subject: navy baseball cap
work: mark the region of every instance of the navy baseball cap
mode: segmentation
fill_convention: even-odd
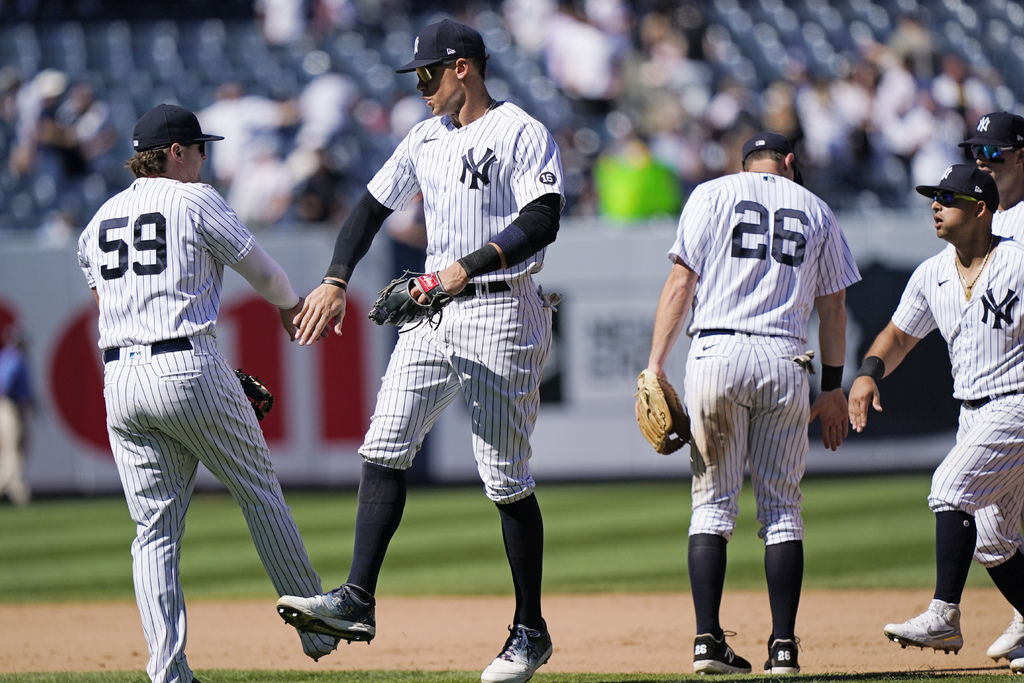
[[[742,159],[745,160],[748,155],[755,151],[767,149],[779,152],[784,155],[795,154],[794,148],[787,137],[781,134],[767,131],[760,131],[745,142],[742,149]],[[793,167],[794,173],[794,181],[803,186],[803,176],[798,166],[794,163]]]
[[[989,145],[1007,147],[1024,147],[1024,117],[1008,112],[993,112],[981,117],[976,127],[975,134],[957,145],[966,148],[976,145]]]
[[[949,191],[968,196],[984,201],[989,210],[994,213],[999,205],[999,192],[992,175],[978,168],[972,164],[956,164],[948,167],[937,185],[921,185],[916,187],[916,192],[931,199],[936,191]]]
[[[447,60],[452,60],[462,57],[487,57],[482,36],[475,29],[448,19],[425,26],[414,43],[414,59],[395,71],[398,73],[411,72],[418,68],[431,66]]]
[[[764,131],[760,131],[745,142],[742,149],[742,158],[745,160],[748,155],[755,151],[766,149],[774,150],[786,155],[794,153],[792,145],[786,136],[778,133]]]
[[[192,144],[200,142],[223,140],[222,136],[204,134],[194,113],[179,106],[167,104],[160,104],[141,116],[135,126],[133,134],[133,148],[137,152],[170,147],[173,143]]]

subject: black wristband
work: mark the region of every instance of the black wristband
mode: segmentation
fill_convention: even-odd
[[[820,384],[822,392],[829,391],[842,388],[842,381],[844,366],[835,366],[827,365],[823,363],[822,368],[821,382]]]
[[[885,376],[885,366],[884,362],[880,357],[874,356],[869,356],[864,359],[856,377],[866,376],[871,377],[876,383]]]
[[[343,290],[347,290],[347,283],[342,281],[328,278],[325,277],[321,282],[321,284],[327,284],[332,285],[338,287]]]
[[[488,243],[481,248],[457,260],[463,267],[470,278],[495,271],[501,269],[501,256],[496,247],[492,244]]]

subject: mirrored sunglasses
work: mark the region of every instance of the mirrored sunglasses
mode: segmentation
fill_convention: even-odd
[[[457,59],[452,59],[428,66],[420,67],[416,67],[415,72],[422,83],[429,83],[436,75],[439,71],[454,63]]]
[[[946,190],[932,192],[932,197],[934,202],[936,202],[946,207],[952,206],[955,203],[956,199],[961,199],[973,202],[978,202],[979,199],[971,196]]]
[[[206,141],[201,141],[197,143],[199,153],[203,156],[206,156]]]
[[[1007,147],[995,145],[972,145],[971,150],[974,158],[987,161],[1003,158],[1005,154],[1017,148],[1012,147]]]

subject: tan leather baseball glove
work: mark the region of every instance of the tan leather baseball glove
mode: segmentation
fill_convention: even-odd
[[[667,454],[675,452],[692,439],[690,428],[690,421],[683,408],[675,390],[669,382],[646,368],[638,375],[636,396],[638,423],[642,434],[658,453]]]

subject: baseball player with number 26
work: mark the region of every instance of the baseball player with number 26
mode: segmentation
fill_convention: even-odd
[[[546,246],[555,240],[562,203],[562,172],[559,150],[546,128],[513,103],[494,101],[485,85],[487,57],[481,35],[469,26],[446,20],[426,26],[415,40],[414,59],[397,71],[417,74],[417,87],[434,116],[414,127],[374,178],[339,232],[334,255],[323,284],[310,294],[296,320],[300,344],[313,343],[330,323],[340,335],[349,278],[385,218],[422,192],[428,237],[426,275],[408,283],[412,299],[447,302],[433,317],[404,324],[391,357],[363,445],[353,558],[346,584],[314,599],[288,595],[278,600],[278,613],[290,624],[349,640],[368,641],[375,636],[374,592],[387,547],[400,522],[406,499],[406,473],[426,434],[445,408],[461,396],[471,414],[473,450],[486,495],[497,505],[515,592],[515,610],[509,636],[499,655],[481,674],[481,681],[523,683],[551,656],[552,644],[541,611],[543,524],[530,470],[531,438],[539,406],[539,384],[551,341],[551,300],[541,294],[531,278],[542,266]],[[376,322],[393,320],[383,313]]]
[[[79,238],[79,262],[99,307],[99,344],[104,364],[104,393],[110,442],[137,535],[132,547],[134,586],[150,656],[146,671],[154,683],[189,683],[195,680],[185,655],[186,615],[178,565],[186,517],[200,461],[228,489],[242,509],[258,554],[279,595],[287,593],[318,594],[321,588],[320,578],[312,568],[299,532],[283,497],[256,414],[235,373],[217,349],[216,328],[224,264],[239,272],[263,297],[280,309],[282,325],[291,338],[294,332],[293,318],[302,303],[282,269],[259,245],[213,187],[200,182],[206,143],[224,138],[203,133],[193,112],[163,103],[143,115],[135,126],[133,140],[136,153],[128,163],[137,180],[102,206]],[[314,660],[336,649],[337,638],[299,631],[303,649]]]
[[[887,638],[902,645],[957,652],[963,647],[959,606],[978,538],[976,512],[993,507],[999,512],[988,515],[987,523],[999,525],[998,536],[1010,540],[1019,549],[1000,564],[986,563],[986,569],[1000,591],[1016,610],[1024,611],[1024,556],[1019,550],[1021,539],[1019,525],[1024,497],[1024,324],[1020,311],[1020,294],[1024,289],[1024,246],[992,233],[993,215],[1000,202],[997,186],[991,175],[973,165],[960,164],[949,167],[935,186],[917,186],[917,192],[930,198],[936,235],[950,244],[942,251],[921,264],[912,275],[892,319],[871,344],[850,393],[850,421],[858,433],[867,425],[868,409],[882,410],[881,393],[877,383],[896,368],[919,341],[936,328],[947,342],[953,374],[954,397],[962,401],[956,443],[933,474],[928,504],[935,514],[936,578],[933,598],[925,612],[905,622],[888,624],[882,629]]]
[[[809,447],[807,426],[816,416],[821,419],[824,445],[835,450],[847,434],[847,403],[841,385],[845,351],[845,289],[861,278],[839,225],[828,205],[799,184],[794,152],[787,137],[761,131],[743,145],[743,171],[701,184],[691,194],[680,217],[677,238],[668,255],[673,265],[658,303],[648,370],[664,378],[664,364],[693,307],[688,334],[693,337],[686,365],[684,400],[701,466],[694,467],[688,554],[688,568],[696,619],[693,666],[696,673],[751,673],[751,664],[731,650],[718,618],[726,570],[726,547],[734,531],[745,468],[749,466],[765,550],[765,567],[773,625],[765,670],[774,674],[799,673],[795,624],[803,576],[803,529],[800,486]],[[809,405],[808,360],[803,352],[812,308],[819,313],[822,374],[820,395]]]

